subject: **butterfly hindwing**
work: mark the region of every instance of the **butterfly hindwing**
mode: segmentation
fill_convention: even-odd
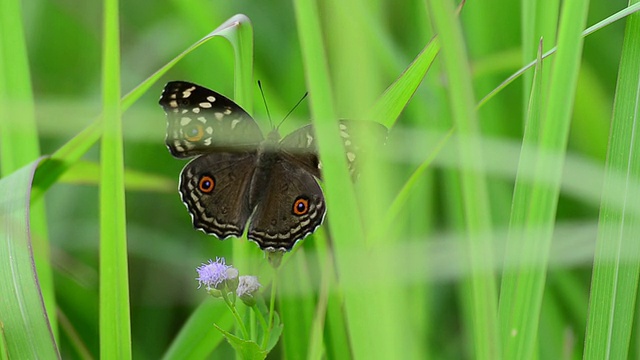
[[[312,233],[322,224],[326,211],[324,196],[315,176],[304,168],[283,159],[276,159],[270,169],[269,179],[254,200],[255,210],[249,225],[248,238],[256,242],[262,249],[288,251],[300,240]]]
[[[234,102],[222,95],[208,89],[192,83],[180,81],[173,81],[166,85],[159,102],[167,115],[167,133],[165,141],[172,155],[179,158],[185,158],[219,150],[241,147],[256,147],[264,139],[260,128],[250,115]]]
[[[252,210],[249,206],[250,184],[255,170],[256,154],[251,152],[219,152],[200,156],[188,163],[181,172],[179,189],[182,199],[190,213],[192,217],[194,227],[222,239],[232,236],[239,237],[243,234],[245,226],[251,215]]]

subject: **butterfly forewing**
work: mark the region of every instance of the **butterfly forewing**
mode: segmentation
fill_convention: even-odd
[[[239,106],[229,99],[211,90],[192,83],[180,81],[174,81],[168,83],[165,87],[159,102],[167,115],[167,132],[165,142],[172,155],[179,158],[185,158],[207,153],[237,148],[256,148],[263,139],[262,133],[256,122]]]
[[[371,145],[378,146],[385,143],[388,131],[386,127],[376,122],[368,121],[340,120],[338,124],[350,173],[353,178],[357,178],[359,174],[358,163],[358,157],[366,154],[372,152]],[[320,178],[317,144],[315,137],[315,131],[312,125],[308,125],[298,129],[285,137],[280,143],[283,150],[294,158],[297,162],[306,167],[316,169],[314,173],[316,177]]]

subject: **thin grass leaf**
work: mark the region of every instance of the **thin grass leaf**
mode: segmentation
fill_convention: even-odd
[[[460,134],[460,140],[456,143],[462,168],[459,173],[466,234],[471,275],[470,274],[471,294],[470,300],[475,356],[480,359],[495,359],[500,357],[500,350],[498,334],[496,285],[493,273],[487,270],[487,264],[492,264],[492,248],[489,242],[492,230],[490,212],[490,207],[485,176],[482,172],[484,160],[478,139],[480,135],[475,108],[470,69],[468,64],[460,25],[457,21],[452,3],[448,1],[430,1],[429,5],[434,23],[442,44],[444,69],[450,84],[449,93],[449,100],[455,126]]]
[[[539,138],[526,138],[538,144],[534,169],[535,178],[524,205],[518,205],[527,210],[526,214],[515,214],[514,224],[522,224],[522,228],[511,228],[512,242],[525,244],[529,252],[525,253],[527,261],[519,262],[515,275],[517,280],[507,281],[508,286],[501,297],[505,304],[501,303],[503,352],[504,358],[529,358],[534,353],[538,328],[539,314],[544,291],[550,245],[553,232],[570,122],[582,48],[582,39],[581,30],[584,26],[588,7],[588,0],[578,2],[565,2],[562,11],[558,42],[558,50],[553,66],[548,97],[542,100],[542,121]],[[549,182],[541,182],[536,179],[546,178]]]
[[[390,86],[385,91],[382,95],[376,102],[366,118],[379,122],[390,128],[392,127],[404,109],[423,80],[428,70],[431,66],[440,49],[440,45],[437,37],[434,37],[418,55],[410,65],[396,81]]]
[[[129,281],[127,251],[123,148],[120,94],[120,55],[119,32],[119,12],[117,0],[105,0],[103,21],[104,21],[102,83],[103,126],[101,147],[100,198],[100,225],[99,296],[100,352],[101,358],[128,359],[132,358],[131,341],[131,326],[129,296]]]
[[[582,38],[586,37],[594,32],[603,28],[640,10],[640,3],[636,3],[585,29],[582,33]],[[535,66],[537,60],[533,60],[510,76],[508,78],[482,98],[478,103],[477,108],[481,107],[498,93],[518,78],[525,72]],[[542,58],[545,59],[553,54],[557,51],[557,47],[554,47],[542,55]]]
[[[29,204],[31,184],[38,160],[0,180],[0,260],[0,295],[0,314],[2,337],[8,357],[15,359],[40,358],[60,358],[41,295],[32,252],[29,224],[30,211]]]
[[[125,168],[124,173],[124,181],[125,189],[129,191],[139,191],[152,192],[171,193],[175,192],[176,185],[175,179],[136,170]],[[60,177],[59,182],[68,184],[89,185],[97,185],[99,181],[100,168],[98,164],[94,162],[79,160],[64,174]]]
[[[627,20],[615,98],[603,192],[614,196],[603,197],[600,213],[597,244],[594,263],[585,347],[585,359],[619,359],[628,358],[632,326],[636,310],[636,300],[640,267],[640,244],[637,237],[640,232],[640,214],[634,207],[626,204],[640,199],[640,190],[637,185],[640,180],[640,136],[637,129],[640,124],[640,68],[637,63],[640,56],[640,14],[633,14]],[[625,179],[624,185],[620,186],[619,182],[612,180],[622,175]],[[622,206],[616,201],[612,201],[612,197],[622,202]]]
[[[509,264],[516,264],[524,268],[528,268],[534,260],[528,257],[532,250],[528,247],[535,247],[536,243],[532,241],[527,243],[521,240],[526,237],[526,218],[530,200],[530,193],[533,187],[532,183],[533,177],[524,175],[528,169],[534,168],[536,159],[534,151],[540,135],[541,121],[541,111],[543,96],[543,89],[542,85],[544,77],[543,70],[542,46],[543,42],[541,38],[538,48],[538,55],[527,110],[522,146],[519,159],[509,225],[509,239],[506,245],[505,258],[510,259]],[[518,271],[508,267],[504,269],[500,297],[499,309],[502,328],[502,342],[505,347],[511,340],[513,334],[509,323],[515,317],[539,316],[530,312],[522,313],[515,313],[514,309],[518,301],[523,302],[524,298],[518,298],[516,292],[520,280]],[[529,323],[535,319],[528,319]]]

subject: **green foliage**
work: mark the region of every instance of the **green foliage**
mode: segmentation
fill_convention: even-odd
[[[456,15],[454,1],[296,0],[292,2],[216,1],[119,2],[69,4],[44,0],[29,4],[8,0],[0,3],[0,187],[0,352],[3,358],[41,357],[174,359],[241,358],[506,358],[638,358],[636,313],[640,248],[637,244],[639,180],[637,155],[639,4],[575,1],[540,3],[532,0],[467,2]],[[239,238],[222,242],[194,230],[176,191],[182,161],[171,158],[164,146],[165,118],[156,102],[165,81],[191,80],[234,98],[268,131],[266,112],[255,101],[255,79],[261,79],[275,124],[307,89],[310,97],[282,126],[283,135],[309,121],[316,125],[328,211],[325,226],[284,256],[276,272],[256,245]],[[264,287],[257,305],[251,308],[236,300],[233,315],[223,301],[196,292],[195,266],[222,255],[236,267],[259,277]],[[354,184],[349,177],[336,123],[341,118],[378,121],[391,129],[386,146],[372,147],[373,157],[364,160],[361,179]],[[41,152],[50,156],[37,163]]]

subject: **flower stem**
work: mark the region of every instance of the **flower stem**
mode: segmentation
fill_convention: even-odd
[[[222,295],[222,296],[226,304],[229,308],[234,316],[240,328],[242,333],[245,340],[249,340],[249,334],[245,326],[245,325],[236,309],[235,305],[232,303],[228,297],[228,294],[224,291],[223,290]]]
[[[265,349],[268,343],[273,325],[274,314],[275,302],[276,298],[277,280],[278,276],[277,275],[277,271],[274,271],[274,275],[272,279],[271,298],[270,302],[269,317],[269,323],[267,328],[265,334],[261,348]]]

